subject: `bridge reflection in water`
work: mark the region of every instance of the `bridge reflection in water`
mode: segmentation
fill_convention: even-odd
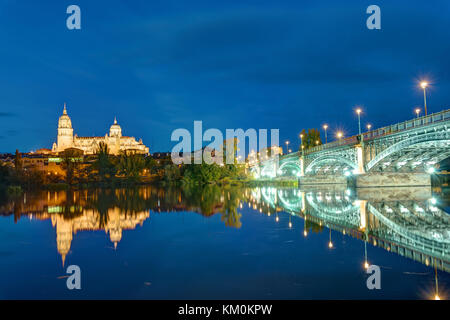
[[[306,237],[312,228],[320,229],[324,227],[334,230],[361,240],[365,242],[365,266],[369,264],[367,253],[367,244],[380,247],[386,250],[433,267],[449,272],[450,244],[450,216],[438,206],[439,200],[432,196],[431,191],[423,188],[391,188],[359,189],[357,194],[354,190],[333,188],[327,189],[280,189],[269,187],[252,190],[251,201],[267,213],[284,211],[295,217],[299,217],[305,220],[303,233]],[[292,227],[292,222],[290,218],[288,227]],[[330,238],[329,247],[334,246]]]
[[[332,248],[331,230],[359,239],[365,243],[365,264],[376,263],[367,256],[367,246],[376,246],[432,267],[449,272],[450,222],[449,214],[441,209],[442,199],[432,195],[430,188],[390,188],[358,189],[358,193],[350,189],[335,187],[322,187],[305,189],[264,187],[251,189],[238,187],[220,188],[216,186],[186,188],[161,188],[149,186],[135,189],[97,190],[42,192],[35,194],[25,194],[20,198],[0,205],[0,215],[14,215],[15,222],[22,217],[44,220],[50,219],[56,231],[57,248],[63,260],[70,251],[72,241],[75,233],[90,230],[105,230],[115,248],[121,242],[123,230],[131,230],[142,224],[153,215],[162,212],[196,212],[208,217],[219,214],[223,223],[228,227],[241,228],[241,213],[246,202],[254,209],[269,216],[275,215],[275,221],[279,221],[279,215],[290,214],[289,227],[296,223],[295,218],[305,219],[303,234],[330,228],[330,240],[328,245]]]

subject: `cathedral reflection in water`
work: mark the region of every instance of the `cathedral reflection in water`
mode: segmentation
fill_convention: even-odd
[[[161,188],[148,186],[134,189],[94,190],[43,192],[23,195],[20,199],[7,202],[0,206],[0,214],[5,215],[14,215],[15,221],[25,216],[31,219],[50,220],[56,231],[56,244],[63,263],[70,250],[73,237],[79,232],[94,230],[104,230],[109,237],[115,248],[122,238],[124,230],[131,230],[142,224],[154,214],[161,212],[186,211],[196,212],[207,217],[218,214],[226,226],[240,228],[242,224],[240,220],[242,208],[248,206],[278,223],[280,214],[289,214],[289,229],[300,219],[304,220],[302,236],[308,237],[312,233],[329,229],[329,247],[334,247],[331,230],[363,241],[365,246],[364,263],[367,267],[371,262],[367,252],[367,246],[376,246],[431,267],[449,272],[450,219],[448,214],[443,209],[443,200],[429,190],[421,188],[363,189],[357,191],[337,188],[303,190],[292,188],[280,188],[268,187],[248,189],[242,188],[220,188],[216,186],[201,188]]]

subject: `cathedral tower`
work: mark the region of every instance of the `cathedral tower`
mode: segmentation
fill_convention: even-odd
[[[120,126],[120,125],[117,124],[117,121],[115,117],[114,119],[114,123],[110,128],[110,137],[119,137],[119,139],[122,135],[122,130]]]
[[[57,152],[60,152],[65,150],[65,149],[73,147],[74,142],[73,135],[73,130],[70,117],[67,114],[66,108],[66,104],[64,102],[64,107],[63,114],[59,119],[58,125],[57,148]]]
[[[110,143],[109,146],[111,154],[116,154],[116,155],[120,153],[120,143],[122,135],[122,131],[121,127],[117,123],[117,121],[115,117],[114,119],[114,123],[110,128],[109,139]]]

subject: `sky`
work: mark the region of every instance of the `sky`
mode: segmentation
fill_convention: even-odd
[[[58,118],[65,102],[76,134],[80,136],[105,136],[116,116],[124,135],[141,138],[151,151],[169,151],[177,142],[171,142],[171,133],[178,128],[185,128],[193,132],[193,121],[203,120],[203,128],[234,129],[280,129],[280,143],[289,140],[293,149],[298,148],[300,130],[319,127],[327,122],[330,141],[337,130],[343,130],[346,136],[357,133],[358,125],[355,106],[362,106],[362,126],[369,123],[375,128],[414,118],[414,108],[423,106],[423,93],[418,85],[421,78],[430,81],[427,104],[429,113],[450,108],[450,0],[420,1],[337,1],[333,0],[299,1],[230,0],[224,1],[73,0],[69,1],[0,0],[0,152],[29,151],[44,147],[50,148],[56,139]],[[381,8],[381,30],[369,30],[366,26],[366,8],[373,3]],[[77,4],[81,10],[81,30],[70,30],[66,28],[67,6]]]

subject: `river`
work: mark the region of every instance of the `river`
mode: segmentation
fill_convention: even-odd
[[[268,187],[257,188],[208,186],[204,187],[167,187],[145,186],[140,188],[28,192],[14,199],[3,199],[0,205],[0,299],[299,299],[429,299],[437,296],[445,299],[450,293],[450,224],[448,191],[437,188],[348,189],[335,187],[301,189]],[[81,290],[69,290],[66,285],[69,265],[78,265],[81,272]],[[367,289],[368,268],[374,264],[380,271],[380,289]]]

